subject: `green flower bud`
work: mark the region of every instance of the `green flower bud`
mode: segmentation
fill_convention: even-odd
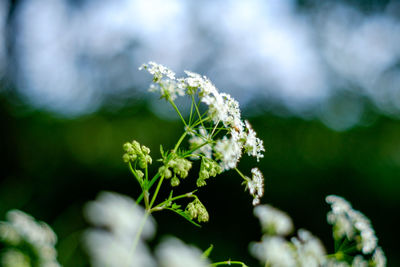
[[[139,178],[142,179],[144,177],[144,173],[140,170],[136,170],[136,172]]]
[[[179,185],[180,184],[180,180],[175,176],[171,179],[171,186],[175,187]]]
[[[204,179],[198,178],[196,183],[197,187],[201,187],[206,185],[206,183]]]
[[[172,171],[167,168],[166,168],[164,172],[164,176],[167,180],[168,179],[172,177]]]
[[[127,163],[130,161],[130,155],[129,155],[127,153],[123,154],[123,158],[122,156],[124,162]]]
[[[130,154],[130,161],[132,161],[132,162],[136,160],[137,159],[137,155],[136,154],[132,154],[131,156]]]
[[[134,141],[136,140],[132,141],[132,145],[133,149],[137,152],[141,152],[140,144],[136,141]]]
[[[189,216],[192,219],[196,218],[198,213],[194,203],[192,202],[188,204],[186,208],[186,212]]]
[[[147,164],[147,162],[145,158],[141,157],[140,159],[139,157],[139,167],[143,169],[146,168]]]
[[[146,155],[145,159],[148,164],[152,164],[152,159],[150,155]]]
[[[128,142],[123,145],[123,150],[127,152],[128,152],[129,149],[132,149],[132,144]]]
[[[150,155],[150,149],[147,147],[143,145],[142,144],[142,149],[141,149],[143,153],[148,155],[149,153]]]
[[[208,210],[202,209],[199,213],[197,218],[198,222],[208,222],[209,220],[209,215],[207,211]]]

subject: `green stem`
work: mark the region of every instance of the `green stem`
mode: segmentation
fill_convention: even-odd
[[[241,172],[236,168],[235,169],[242,178],[246,181],[247,181],[250,179],[247,177]]]
[[[198,116],[200,120],[202,126],[204,127],[202,120],[202,117],[198,108],[198,106],[195,102],[194,96],[192,94],[191,98],[192,96],[192,100],[195,104],[195,108]]]
[[[241,265],[243,267],[249,267],[246,264],[240,261],[235,261],[227,260],[229,261],[224,261],[213,263],[209,266],[229,265],[236,264],[238,265]]]
[[[185,131],[180,138],[174,148],[173,152],[176,152],[182,142],[186,136],[187,135],[187,131]]]
[[[148,186],[147,190],[150,190],[153,184],[156,182],[160,175],[160,173],[157,173],[152,179],[148,185],[147,188]],[[141,204],[140,203],[144,196],[143,192],[142,192],[136,201],[137,204]]]
[[[150,213],[147,211],[146,211],[141,223],[138,231],[135,237],[134,242],[132,248],[132,253],[134,253],[138,244],[139,240],[145,224],[148,217]]]
[[[186,122],[181,114],[179,110],[175,104],[172,100],[169,100],[170,104],[174,107],[175,111],[177,112],[185,126],[187,126]]]
[[[138,182],[142,189],[142,182],[138,176],[136,172],[133,168],[131,162],[129,162],[129,165],[128,163],[131,172],[134,176]]]
[[[193,108],[194,102],[192,97],[190,112],[189,121],[189,125],[191,125],[193,117],[192,118],[193,112]]]
[[[163,206],[167,202],[173,201],[178,199],[187,198],[197,198],[197,196],[193,194],[197,191],[197,189],[195,190],[191,192],[174,197],[166,200],[157,205],[153,208],[150,210],[153,211],[161,210],[157,208],[159,208]]]
[[[150,210],[157,196],[162,183],[164,179],[164,175],[162,175],[161,178],[162,179],[160,179],[155,192],[150,203],[149,210]]]

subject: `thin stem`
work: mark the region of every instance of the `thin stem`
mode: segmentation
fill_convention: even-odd
[[[193,110],[194,102],[192,98],[190,112],[189,121],[189,125],[191,125],[193,117],[192,118],[193,112]]]
[[[213,129],[211,133],[211,135],[212,137],[214,133],[220,121],[219,120]]]
[[[129,162],[129,168],[131,172],[134,176],[138,182],[141,187],[142,187],[142,183],[136,172],[133,168],[131,162]]]
[[[246,264],[240,261],[236,261],[226,260],[228,261],[224,261],[213,263],[209,266],[229,265],[236,264],[238,265],[241,265],[243,267],[249,267]]]
[[[187,156],[192,154],[192,153],[205,145],[212,143],[213,142],[206,141],[208,142],[205,142],[198,146],[190,150],[183,154],[183,157],[187,157]]]
[[[247,181],[250,179],[247,177],[241,172],[236,168],[235,169],[242,178],[246,181]]]
[[[187,135],[187,131],[185,131],[180,138],[175,146],[173,151],[176,152],[182,142],[186,136]]]
[[[160,175],[160,173],[157,173],[152,179],[149,183],[147,187],[147,190],[150,190],[153,184],[156,182]],[[141,204],[140,203],[144,196],[144,193],[142,192],[136,201],[137,204]]]
[[[198,116],[200,120],[202,126],[204,127],[203,123],[201,119],[202,117],[198,108],[198,106],[199,105],[195,104],[195,108]],[[192,94],[191,98],[192,96],[192,101],[195,102],[194,96]]]
[[[197,189],[191,192],[174,197],[166,200],[157,205],[150,210],[153,211],[157,211],[161,209],[157,209],[163,206],[167,202],[173,201],[178,199],[187,198],[197,198],[197,196],[193,194],[197,191]]]
[[[147,211],[146,211],[144,216],[142,220],[138,231],[135,237],[134,242],[132,248],[132,253],[134,253],[136,249],[138,243],[142,232],[147,219],[150,213]]]
[[[175,111],[177,112],[185,126],[187,126],[185,119],[184,119],[179,110],[175,104],[172,100],[169,100],[170,104],[174,107]]]
[[[162,183],[164,179],[164,175],[162,175],[157,186],[156,190],[150,203],[149,210],[150,210],[157,196],[160,189]]]

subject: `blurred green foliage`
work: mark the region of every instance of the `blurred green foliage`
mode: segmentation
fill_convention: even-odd
[[[132,196],[138,196],[139,189],[122,160],[122,143],[134,139],[151,148],[153,158],[160,157],[159,144],[163,144],[164,148],[172,147],[182,129],[179,121],[164,121],[153,114],[146,103],[129,105],[118,110],[104,109],[94,114],[73,119],[59,118],[51,114],[36,111],[0,96],[1,150],[0,203],[0,219],[4,219],[5,211],[14,208],[21,209],[50,224],[58,235],[59,260],[65,266],[87,266],[85,255],[82,250],[80,234],[87,226],[82,215],[82,206],[102,190],[114,191]],[[400,123],[396,120],[376,115],[373,123],[344,132],[336,132],[327,128],[318,121],[264,114],[249,118],[246,113],[242,116],[250,121],[266,147],[265,158],[260,161],[260,167],[266,178],[266,193],[261,203],[270,203],[288,212],[298,228],[306,228],[321,238],[329,249],[332,243],[331,231],[326,222],[328,207],[323,200],[327,194],[336,194],[344,197],[371,219],[381,245],[386,252],[389,266],[400,265],[400,259],[397,253],[397,241],[394,233],[397,228],[396,214],[400,203]],[[206,195],[203,189],[199,190],[199,196],[209,210],[210,222],[200,229],[196,229],[191,225],[177,216],[171,216],[166,212],[155,215],[158,225],[158,238],[169,233],[205,249],[212,243],[215,247],[210,257],[216,260],[241,259],[252,266],[257,263],[248,255],[248,242],[259,240],[261,234],[257,220],[252,215],[251,197],[242,191],[241,180],[233,170],[209,180]],[[192,170],[192,179],[186,179],[178,189],[184,192],[193,188],[196,180],[196,171]],[[256,164],[255,160],[245,157],[240,161],[244,169],[249,169]]]

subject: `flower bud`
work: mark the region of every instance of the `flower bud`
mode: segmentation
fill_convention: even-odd
[[[178,186],[180,184],[180,180],[175,176],[171,179],[171,186],[174,187]]]

